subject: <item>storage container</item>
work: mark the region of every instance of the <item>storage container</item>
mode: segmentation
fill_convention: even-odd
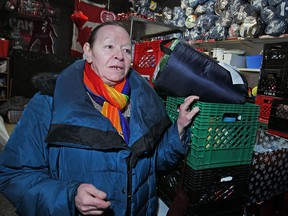
[[[268,69],[262,68],[260,74],[260,78],[259,80],[257,94],[271,96],[277,97],[286,98],[288,97],[288,68],[286,69]]]
[[[288,97],[288,42],[284,42],[280,43],[264,44],[263,61],[258,87],[258,94],[286,98]]]
[[[256,55],[252,56],[246,56],[246,64],[247,68],[252,69],[260,69],[262,65],[262,60],[263,56],[261,55]]]
[[[265,131],[259,130],[258,137],[256,144],[260,146],[259,150],[255,149],[253,156],[253,163],[250,182],[249,184],[250,192],[250,197],[248,203],[248,205],[265,201],[267,201],[276,196],[280,194],[284,193],[288,191],[288,183],[287,185],[288,177],[288,140],[281,137],[270,134]]]
[[[272,105],[273,100],[276,99],[281,99],[277,97],[268,96],[264,95],[257,95],[256,97],[255,104],[258,104],[260,106],[259,117],[259,121],[263,123],[268,124],[269,119]]]
[[[9,49],[9,41],[2,38],[0,38],[0,58],[3,58],[8,57],[9,51],[8,53]]]
[[[186,191],[189,198],[189,215],[224,215],[229,212],[233,216],[232,212],[237,211],[243,211],[245,204],[249,197],[248,193],[251,170],[251,165],[241,165],[239,166],[234,166],[218,168],[212,168],[200,170],[195,170],[188,166],[185,168],[183,190]],[[182,176],[184,162],[182,162],[173,170],[163,174],[158,174],[157,181],[157,185],[160,198],[168,205],[170,205],[176,195],[177,189],[181,180]]]
[[[149,83],[153,86],[152,80],[154,71],[159,61],[163,54],[160,48],[160,44],[161,40],[156,40],[158,41],[150,41],[138,43],[137,42],[134,46],[134,56],[133,65],[132,67],[145,78],[146,78]]]
[[[11,124],[15,124],[19,121],[22,116],[23,111],[10,110],[10,112],[9,110],[7,115],[8,119],[8,122]]]
[[[224,62],[231,65],[236,67],[239,68],[246,68],[246,57],[231,53],[224,53],[224,55],[223,62]]]
[[[276,99],[278,100],[273,100],[271,110],[270,116],[268,124],[268,133],[269,133],[287,138],[288,138],[288,99]]]
[[[193,123],[190,129],[192,143],[188,155],[188,165],[196,170],[209,168],[230,166],[239,165],[250,164],[252,159],[253,149],[255,142],[258,125],[259,105],[247,103],[243,104],[225,104],[202,102],[197,102],[195,105],[199,107],[200,111],[193,121]],[[168,96],[167,98],[166,107],[168,114],[172,121],[176,120],[178,116],[178,106],[183,103],[184,98],[178,97],[172,97]]]
[[[262,68],[267,69],[287,69],[288,63],[288,42],[283,42],[279,43],[276,43],[264,44],[263,59],[263,63]]]

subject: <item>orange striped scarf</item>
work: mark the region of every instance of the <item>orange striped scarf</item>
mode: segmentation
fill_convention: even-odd
[[[85,65],[83,81],[88,91],[94,100],[102,106],[101,113],[108,118],[121,136],[127,141],[129,135],[126,134],[125,138],[125,131],[129,129],[123,127],[123,122],[120,122],[125,119],[121,112],[126,106],[129,99],[128,95],[130,90],[129,82],[126,78],[121,83],[115,85],[114,88],[109,86],[103,82],[101,78],[93,71],[90,64],[86,62]],[[98,102],[102,99],[103,105]],[[125,88],[126,94],[122,93]],[[98,99],[95,99],[95,95]],[[126,124],[127,127],[127,123]]]

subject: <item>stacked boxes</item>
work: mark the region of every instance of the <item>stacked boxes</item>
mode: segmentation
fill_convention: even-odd
[[[253,158],[253,162],[250,184],[249,183],[250,194],[250,198],[247,205],[269,200],[278,195],[284,193],[288,190],[288,183],[287,185],[288,177],[288,140],[282,137],[276,136],[268,133],[264,130],[259,130],[255,147],[255,150]]]
[[[282,136],[287,138],[288,134],[287,127],[284,127],[285,123],[287,125],[288,121],[285,115],[276,115],[280,113],[276,110],[281,110],[285,112],[285,108],[287,105],[286,99],[288,98],[288,42],[281,42],[283,43],[264,44],[263,60],[256,99],[256,104],[260,104],[260,122],[266,124],[266,128],[268,129],[269,133]],[[262,114],[264,113],[264,109],[267,115],[263,118]],[[274,108],[272,113],[272,107]],[[287,111],[286,111],[286,116],[287,116]],[[270,123],[271,119],[273,121]]]
[[[268,124],[270,116],[271,111],[272,103],[274,99],[281,99],[281,98],[269,96],[263,95],[257,95],[256,97],[255,104],[257,104],[260,106],[259,117],[259,126],[266,130],[268,129]]]
[[[161,50],[160,45],[161,40],[157,40],[155,41],[150,41],[138,43],[137,42],[134,46],[134,56],[133,65],[132,67],[145,78],[146,78],[153,87],[153,83],[152,80],[154,71],[159,61],[163,54]]]
[[[248,103],[244,104],[223,104],[202,102],[198,102],[194,105],[199,107],[200,111],[194,119],[190,129],[192,143],[187,156],[186,168],[184,174],[184,188],[188,193],[190,200],[189,215],[236,215],[243,210],[248,198],[249,179],[250,179],[253,150],[257,135],[259,107],[258,105]],[[165,201],[171,196],[176,195],[176,188],[181,176],[182,168],[177,167],[174,171],[158,177],[159,182],[158,185],[160,197]],[[168,114],[172,121],[176,120],[178,116],[178,106],[183,103],[184,98],[167,96],[166,107]],[[174,196],[169,199],[173,200]]]
[[[2,38],[0,38],[0,58],[4,58],[8,57],[9,53],[9,41]]]
[[[258,122],[259,106],[257,105],[248,103],[244,104],[231,104],[198,102],[194,104],[200,108],[200,112],[193,121],[193,124],[190,129],[192,142],[189,154],[188,155],[188,162],[190,167],[196,170],[210,168],[232,166],[237,165],[250,164],[252,159],[253,149],[256,138],[256,133],[258,126]],[[177,109],[179,105],[183,103],[184,98],[178,97],[167,97],[166,107],[168,114],[172,121],[177,120],[178,114]]]
[[[192,169],[190,166],[186,166],[184,177],[184,190],[186,191],[189,198],[189,212],[187,215],[195,216],[218,215],[229,215],[242,216],[245,204],[249,198],[248,192],[251,169],[251,165],[223,167],[209,169],[197,170]],[[177,194],[177,188],[182,178],[184,162],[181,162],[176,168],[168,173],[160,174],[158,176],[157,181],[159,197],[169,206]]]
[[[272,134],[286,138],[288,138],[288,126],[287,128],[288,122],[288,99],[275,99],[272,104],[271,111],[269,119],[268,128],[268,133]]]

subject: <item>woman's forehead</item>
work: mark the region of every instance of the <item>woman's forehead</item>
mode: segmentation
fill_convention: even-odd
[[[123,41],[127,41],[125,42],[131,44],[131,42],[130,37],[128,33],[125,29],[120,26],[110,25],[106,25],[108,26],[104,26],[100,29],[99,30],[97,34],[96,39],[97,41],[97,38],[101,38],[102,40],[115,39],[120,39]]]
[[[115,25],[107,25],[105,26],[104,26],[98,30],[98,34],[106,34],[108,32],[113,32],[117,31],[117,32],[119,31],[124,32],[120,34],[126,35],[124,34],[128,35],[129,39],[130,38],[128,33],[123,27]]]

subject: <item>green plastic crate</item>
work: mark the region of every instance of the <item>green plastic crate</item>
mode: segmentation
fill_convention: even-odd
[[[259,105],[249,103],[241,104],[227,104],[217,103],[197,102],[194,104],[200,108],[199,114],[194,118],[192,126],[190,127],[192,143],[188,155],[188,165],[196,170],[209,168],[224,167],[229,166],[250,164],[252,160],[253,150],[256,139],[258,125]],[[178,116],[178,111],[179,105],[184,102],[184,98],[178,97],[171,97],[167,97],[166,107],[168,114],[172,121],[176,120]]]

